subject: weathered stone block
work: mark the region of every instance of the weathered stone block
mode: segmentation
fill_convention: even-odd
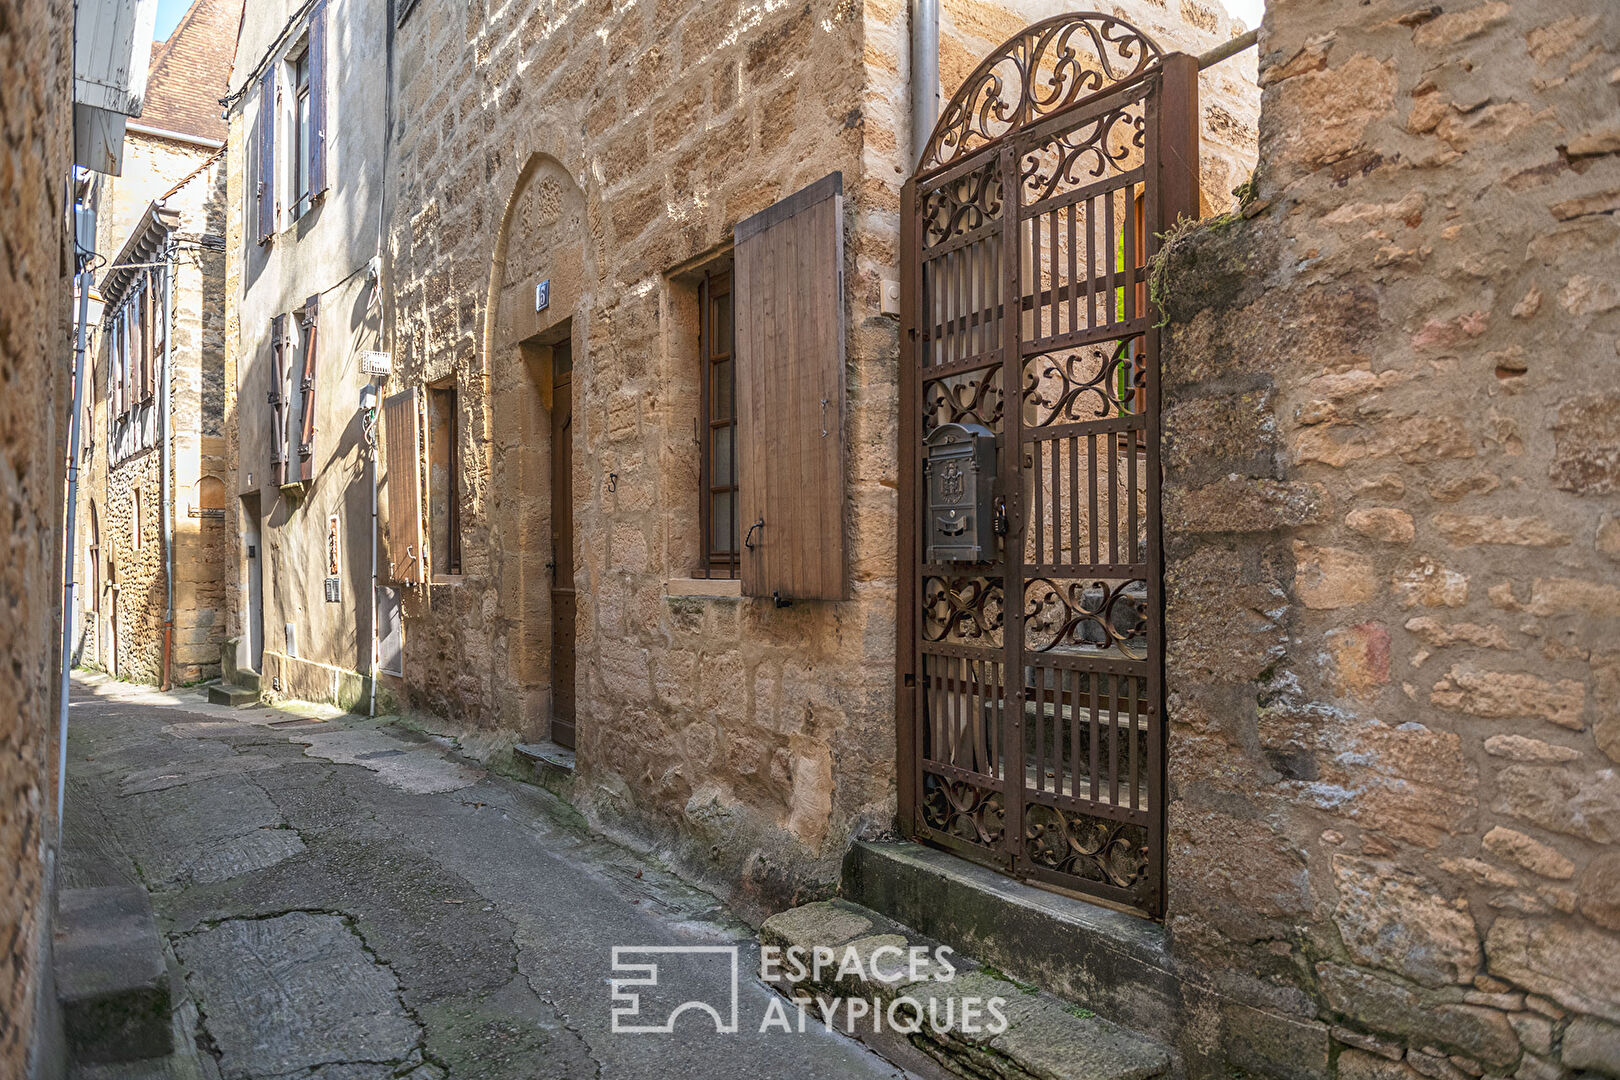
[[[1584,1016],[1572,1021],[1563,1036],[1561,1060],[1566,1067],[1574,1069],[1591,1069],[1612,1077],[1620,1077],[1620,1026]]]
[[[1342,855],[1332,858],[1339,899],[1333,916],[1350,954],[1359,961],[1390,970],[1428,986],[1470,982],[1479,967],[1481,958],[1478,936],[1472,917],[1423,887],[1424,882],[1388,863]]]
[[[1486,954],[1490,971],[1536,993],[1543,994],[1569,1009],[1620,1021],[1620,937],[1576,923],[1503,916],[1495,922],[1486,939]]]

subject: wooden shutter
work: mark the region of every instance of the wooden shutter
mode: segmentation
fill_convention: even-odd
[[[317,343],[319,296],[313,295],[307,299],[304,310],[303,326],[305,330],[304,361],[300,385],[301,395],[301,421],[298,451],[300,462],[300,480],[307,481],[313,480],[313,443],[315,431]]]
[[[127,306],[120,311],[118,322],[118,331],[119,351],[118,355],[120,386],[120,416],[127,414],[132,406],[132,392],[129,347],[129,329],[128,310]]]
[[[109,401],[111,418],[121,416],[123,411],[123,385],[121,365],[121,319],[117,315],[107,325],[107,334],[109,365]]]
[[[285,416],[286,344],[286,314],[273,316],[271,327],[270,388],[266,396],[269,409],[271,474],[273,482],[278,487],[286,483],[286,429]]]
[[[142,400],[149,400],[154,397],[157,385],[156,370],[157,342],[158,338],[157,325],[160,305],[158,301],[159,290],[156,286],[155,275],[149,275],[147,284],[143,290],[141,348],[142,370],[141,374]]]
[[[740,528],[745,535],[741,574],[744,594],[786,600],[843,599],[847,594],[844,516],[845,459],[845,352],[841,173],[835,173],[736,225],[734,286]]]
[[[408,390],[383,400],[383,413],[385,468],[383,506],[386,513],[384,528],[387,556],[387,581],[402,585],[418,584],[425,580],[421,503],[421,457],[417,399],[414,391]]]
[[[310,15],[308,46],[308,64],[310,121],[309,144],[306,150],[309,156],[309,196],[313,201],[327,189],[326,172],[326,25],[326,0],[318,0]]]
[[[275,64],[272,60],[260,80],[258,128],[259,144],[259,166],[257,182],[257,207],[256,211],[259,243],[263,244],[272,237],[275,227],[274,143],[275,139],[276,99]]]

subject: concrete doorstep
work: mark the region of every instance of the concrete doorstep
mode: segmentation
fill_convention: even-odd
[[[918,1051],[935,1067],[929,1071],[979,1080],[1148,1080],[1168,1074],[1172,1062],[1166,1048],[1137,1034],[949,950],[940,958],[938,943],[871,910],[843,900],[812,903],[774,915],[760,927],[761,946],[778,950],[772,986],[798,1001],[815,1023],[830,1015],[832,1027],[855,1036],[903,1067],[912,1068]]]
[[[54,959],[56,986],[70,1059],[78,1063],[130,1062],[167,1055],[174,1049],[169,978],[151,904],[146,891],[136,885],[62,890],[54,930]]]

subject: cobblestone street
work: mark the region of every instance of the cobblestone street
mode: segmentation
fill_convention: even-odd
[[[900,1075],[863,1048],[812,1023],[804,1034],[757,1033],[771,994],[757,979],[757,945],[712,897],[683,885],[653,864],[588,834],[564,806],[540,788],[484,773],[432,739],[349,716],[313,721],[300,712],[208,706],[186,690],[169,695],[106,680],[77,684],[73,701],[63,888],[140,884],[149,889],[166,945],[176,999],[177,1053],[169,1060],[78,1068],[83,1078],[203,1077],[334,1080],[637,1077],[872,1077]],[[612,1034],[610,1008],[611,946],[740,945],[739,1032],[720,1036],[707,1016],[687,1014],[670,1034]],[[722,968],[688,971],[694,995],[726,995]]]

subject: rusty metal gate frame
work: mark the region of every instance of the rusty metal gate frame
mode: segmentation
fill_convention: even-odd
[[[908,835],[1035,883],[1104,899],[1159,917],[1165,906],[1163,563],[1160,524],[1159,324],[1146,278],[1161,235],[1181,216],[1198,216],[1197,61],[1163,52],[1136,28],[1103,14],[1075,13],[1033,24],[989,55],[951,101],[902,197],[901,420],[897,682],[899,809]],[[928,565],[924,556],[923,438],[933,426],[953,421],[985,424],[998,433],[997,505],[1004,508],[1005,535],[995,563]],[[1002,394],[1014,371],[1017,397]]]

